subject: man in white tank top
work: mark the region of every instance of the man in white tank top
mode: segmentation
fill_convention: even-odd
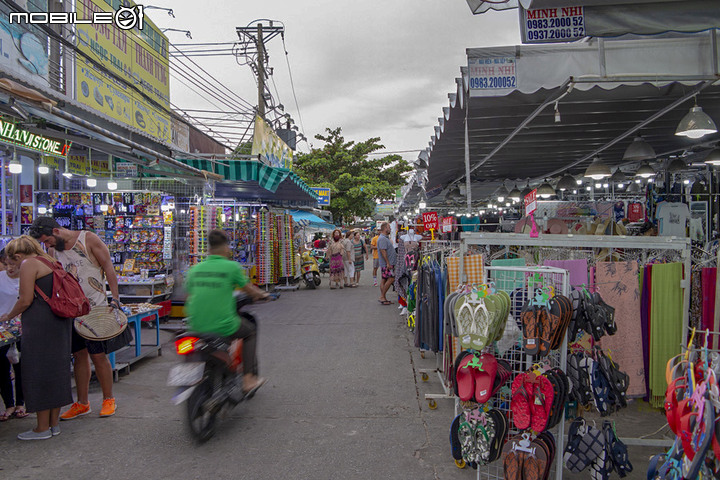
[[[29,233],[48,248],[48,253],[58,259],[66,270],[78,278],[80,284],[92,307],[98,305],[107,305],[106,280],[112,294],[111,305],[120,308],[117,276],[113,266],[108,248],[96,234],[86,231],[73,231],[63,228],[51,217],[38,217],[33,223]],[[80,336],[73,330],[72,346],[74,362],[74,373],[77,391],[77,400],[68,411],[59,417],[63,420],[70,420],[91,412],[89,401],[89,386],[91,375],[90,360],[92,360],[103,395],[103,400],[100,417],[112,416],[117,408],[112,390],[113,376],[111,365],[107,357],[107,342],[102,342],[87,340]]]

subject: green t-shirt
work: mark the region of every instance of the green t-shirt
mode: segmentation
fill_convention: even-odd
[[[192,267],[186,276],[185,287],[188,293],[188,298],[186,302],[186,309],[189,316],[189,326],[191,330],[200,333],[211,333],[223,336],[229,336],[235,333],[240,326],[240,319],[236,310],[236,301],[232,294],[236,288],[245,286],[248,280],[241,266],[236,262],[217,255],[210,255],[206,260]]]

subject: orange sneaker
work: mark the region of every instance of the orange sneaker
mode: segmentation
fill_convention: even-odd
[[[102,405],[100,413],[100,417],[106,417],[114,415],[116,411],[116,403],[114,397],[109,399],[104,399]]]
[[[77,418],[77,417],[86,415],[92,412],[89,404],[84,404],[77,402],[72,404],[69,410],[60,416],[60,420],[69,420]]]

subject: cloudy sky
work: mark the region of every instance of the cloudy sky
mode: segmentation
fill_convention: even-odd
[[[447,94],[455,91],[455,79],[460,73],[459,67],[466,64],[465,48],[519,44],[518,10],[472,15],[465,0],[368,0],[361,2],[318,0],[280,0],[248,1],[213,0],[152,0],[153,5],[173,8],[176,19],[156,9],[146,12],[160,28],[190,29],[193,39],[189,40],[181,33],[167,32],[172,43],[237,41],[235,27],[248,25],[255,19],[281,20],[286,26],[286,44],[306,136],[316,147],[322,143],[312,138],[327,127],[342,127],[346,139],[362,140],[380,136],[388,151],[419,150],[427,146],[443,107],[448,105]],[[255,82],[248,66],[239,66],[233,57],[202,57],[193,59],[251,104],[258,103]],[[268,49],[280,100],[298,124],[299,119],[294,103],[280,37],[269,42]],[[182,108],[216,109],[192,91],[171,78],[171,101]],[[418,153],[407,153],[404,158],[414,160]]]

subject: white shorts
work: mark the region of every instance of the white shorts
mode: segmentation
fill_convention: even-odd
[[[348,277],[354,277],[355,273],[354,262],[350,261],[343,261],[344,267],[345,276]]]

